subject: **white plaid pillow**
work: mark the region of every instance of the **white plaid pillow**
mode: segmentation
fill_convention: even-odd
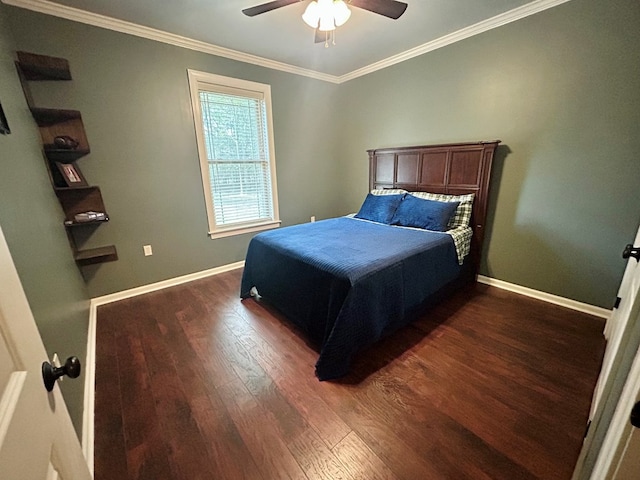
[[[369,192],[373,195],[389,195],[402,194],[409,193],[405,190],[403,189],[374,189]]]
[[[470,223],[472,207],[475,194],[455,195],[438,194],[427,192],[411,192],[411,195],[425,199],[443,202],[460,202],[453,216],[448,225],[449,229],[460,227],[468,227]]]

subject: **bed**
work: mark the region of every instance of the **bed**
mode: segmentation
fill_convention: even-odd
[[[369,192],[358,214],[278,229],[256,235],[249,243],[241,285],[241,298],[257,294],[300,328],[320,352],[315,368],[316,376],[323,381],[347,375],[353,356],[359,351],[412,321],[419,312],[455,287],[475,280],[483,239],[492,161],[499,141],[492,141],[369,150]]]

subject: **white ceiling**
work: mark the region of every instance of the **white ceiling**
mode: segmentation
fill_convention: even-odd
[[[332,81],[339,82],[397,62],[568,1],[564,0],[405,0],[409,5],[403,16],[394,20],[354,7],[350,20],[336,31],[336,45],[325,48],[323,43],[314,44],[314,31],[303,22],[301,16],[309,0],[253,17],[246,17],[240,10],[266,2],[259,0],[1,0],[5,3],[130,33],[141,25],[134,34],[162,40],[163,32],[170,33],[168,43],[180,44],[175,39],[196,40],[191,47],[215,52],[218,46],[224,55],[255,63],[278,62],[275,67]]]

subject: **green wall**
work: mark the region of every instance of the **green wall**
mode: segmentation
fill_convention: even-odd
[[[55,351],[63,359],[76,354],[84,364],[86,353],[89,298],[86,287],[73,259],[62,224],[63,215],[48,179],[41,151],[39,134],[26,104],[14,65],[15,50],[9,24],[6,18],[7,7],[0,3],[0,100],[12,132],[8,135],[0,135],[0,162],[2,169],[0,176],[0,222],[35,319],[50,359]],[[60,384],[77,433],[81,432],[82,420],[84,376],[76,380]]]
[[[610,309],[625,265],[620,255],[624,246],[633,240],[640,218],[638,153],[640,149],[640,4],[635,0],[574,0],[532,16],[341,85],[339,102],[347,136],[341,139],[342,162],[349,167],[347,179],[354,187],[347,201],[350,209],[356,208],[366,190],[367,163],[358,160],[366,148],[432,143],[502,139],[503,145],[498,150],[481,273],[502,280]]]
[[[81,111],[92,153],[78,162],[89,182],[100,186],[111,221],[95,231],[86,245],[116,244],[120,260],[84,269],[91,296],[98,296],[239,261],[244,258],[250,235],[213,240],[209,238],[188,85],[187,68],[270,84],[272,92],[276,160],[280,213],[284,225],[306,222],[314,214],[319,219],[335,215],[341,202],[333,139],[336,135],[335,97],[338,87],[332,84],[217,57],[152,41],[13,8],[10,13],[17,46],[24,50],[67,58],[70,63],[73,81],[33,89],[37,105],[73,108]],[[152,244],[154,256],[144,257],[142,246]]]

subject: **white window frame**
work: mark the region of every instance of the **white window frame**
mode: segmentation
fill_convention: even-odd
[[[269,85],[188,69],[188,76],[196,138],[204,192],[209,230],[208,234],[213,239],[254,232],[275,228],[281,224],[279,214],[276,175],[276,167],[272,116],[271,89]],[[240,224],[221,226],[216,223],[209,171],[209,165],[202,121],[202,114],[199,95],[201,90],[219,93],[230,93],[241,96],[243,91],[247,92],[247,97],[256,98],[256,94],[261,95],[265,103],[266,113],[269,166],[270,171],[273,218],[266,221],[245,222]]]

